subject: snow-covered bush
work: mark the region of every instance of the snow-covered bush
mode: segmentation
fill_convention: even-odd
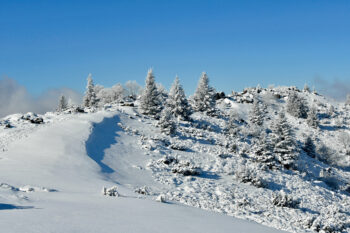
[[[339,142],[343,145],[345,152],[346,155],[350,156],[350,137],[349,133],[343,132],[341,132],[339,136]]]
[[[149,187],[145,186],[141,187],[140,187],[135,190],[136,193],[144,195],[150,195],[151,193],[151,191]]]
[[[174,173],[181,174],[185,176],[196,176],[201,174],[201,172],[200,168],[193,165],[188,161],[180,161],[179,163],[175,163],[174,166],[171,171]]]
[[[117,186],[114,186],[110,188],[103,187],[102,192],[103,195],[108,196],[118,197],[120,196],[117,190]]]
[[[306,118],[307,116],[307,109],[308,111],[307,105],[304,98],[300,97],[296,92],[292,91],[288,97],[287,105],[286,109],[289,114],[297,118]]]
[[[127,81],[125,84],[125,92],[126,96],[130,97],[135,100],[142,91],[142,87],[135,81],[134,80],[132,81]]]
[[[225,133],[231,135],[237,135],[239,131],[239,122],[240,118],[237,112],[234,109],[230,111],[228,122],[227,120],[225,126],[224,131]]]
[[[172,135],[175,134],[176,130],[176,125],[175,123],[170,109],[166,107],[166,109],[165,107],[161,113],[161,114],[160,118],[158,122],[158,126],[160,127],[162,133],[164,133],[168,135]]]
[[[204,71],[198,83],[198,84],[197,88],[194,94],[192,99],[193,101],[193,108],[195,111],[206,112],[211,112],[214,110],[215,104],[215,90],[211,87],[209,85],[209,79],[206,73]]]
[[[318,128],[319,124],[319,120],[317,116],[317,113],[316,108],[312,107],[308,112],[307,117],[307,123],[310,127],[317,128]]]
[[[121,84],[117,84],[109,88],[103,88],[97,92],[96,91],[96,96],[98,100],[99,105],[102,106],[106,104],[113,103],[111,102],[119,101],[123,100],[125,93],[125,91]]]
[[[155,82],[155,80],[152,69],[151,68],[148,72],[146,79],[146,84],[141,96],[140,103],[140,109],[143,114],[158,117],[157,115],[159,114],[162,109],[162,105],[159,92]]]
[[[239,170],[235,172],[235,175],[236,179],[243,183],[249,183],[254,186],[260,188],[265,188],[268,186],[267,182],[260,177],[257,173],[256,171],[259,168],[255,167],[254,168],[243,165],[239,168]]]
[[[272,204],[279,207],[296,208],[298,208],[300,202],[298,200],[294,200],[291,195],[286,194],[283,190],[277,193],[274,193],[274,196],[272,200]]]

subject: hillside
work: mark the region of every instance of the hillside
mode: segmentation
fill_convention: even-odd
[[[158,232],[255,232],[281,232],[268,227],[293,232],[350,232],[350,181],[349,128],[350,114],[347,106],[342,103],[337,103],[317,94],[288,87],[273,88],[250,88],[226,97],[222,96],[216,100],[215,111],[209,113],[196,111],[191,115],[191,120],[176,120],[176,132],[171,135],[164,133],[158,119],[142,113],[139,108],[140,100],[133,102],[134,106],[118,103],[104,105],[102,109],[86,108],[83,114],[70,109],[61,112],[47,113],[42,116],[15,114],[1,119],[0,142],[2,150],[0,154],[0,209],[1,219],[0,228],[10,232]],[[262,140],[261,135],[272,135],[274,126],[279,118],[279,113],[285,111],[290,93],[297,93],[309,107],[315,108],[319,124],[315,127],[309,125],[307,119],[295,117],[285,112],[286,122],[291,126],[296,148],[294,152],[297,156],[291,165],[275,162],[259,162],[256,155]],[[264,114],[261,126],[252,124],[253,103],[259,103]],[[307,137],[311,138],[315,148],[312,154],[305,146]],[[233,121],[236,126],[228,131],[227,123]],[[118,193],[112,197],[114,185]],[[104,196],[100,190],[107,188]]]

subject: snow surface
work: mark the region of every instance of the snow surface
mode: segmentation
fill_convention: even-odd
[[[316,146],[326,145],[331,152],[332,164],[310,157],[301,151],[297,170],[276,169],[272,170],[260,168],[249,156],[254,143],[254,129],[242,123],[242,135],[246,138],[230,141],[223,132],[230,111],[234,109],[239,117],[248,123],[252,99],[258,96],[268,107],[263,127],[268,130],[274,120],[285,105],[289,88],[275,88],[265,89],[258,93],[253,89],[216,102],[222,116],[214,117],[197,112],[192,115],[193,122],[179,121],[175,137],[162,134],[156,120],[140,114],[137,107],[125,107],[113,104],[100,111],[82,114],[52,113],[43,114],[44,124],[33,124],[16,114],[3,118],[2,123],[9,122],[13,127],[0,130],[0,229],[9,232],[202,232],[279,232],[283,230],[293,232],[350,232],[350,197],[348,188],[350,177],[350,157],[345,154],[345,147],[339,139],[342,133],[349,133],[350,112],[341,104],[330,101],[321,96],[311,93],[301,93],[310,106],[315,105],[320,119],[320,127],[316,129],[308,126],[305,119],[298,119],[286,114],[288,122],[292,127],[300,148],[306,136],[314,135]],[[103,187],[112,190],[117,187],[118,196],[102,196]],[[330,104],[335,107],[334,117],[326,117]],[[254,182],[242,182],[245,174],[254,176]],[[289,207],[282,204],[283,196],[295,203]],[[273,204],[276,197],[282,197],[280,204]],[[231,150],[234,142],[238,149]],[[277,92],[281,97],[275,98]]]
[[[150,186],[153,191],[167,189],[160,183],[155,185],[151,170],[146,168],[149,157],[146,151],[136,147],[137,141],[134,136],[127,135],[118,124],[128,115],[117,110],[86,114],[60,115],[47,113],[44,117],[45,124],[35,125],[22,120],[17,116],[10,116],[10,120],[14,128],[1,130],[0,140],[3,150],[0,156],[0,226],[1,232],[281,232],[249,221],[236,219],[225,215],[186,206],[169,200],[165,203],[157,202],[155,195],[142,195],[134,192],[135,187]],[[108,197],[101,194],[102,187],[110,187],[116,184],[120,197]],[[149,128],[150,134],[153,127],[145,123],[145,128]],[[135,125],[143,122],[136,121]]]

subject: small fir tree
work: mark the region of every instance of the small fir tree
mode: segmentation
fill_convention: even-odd
[[[297,151],[296,142],[293,136],[293,133],[290,125],[289,125],[283,112],[281,112],[277,120],[273,125],[272,132],[272,140],[273,150],[275,157],[279,163],[281,163],[284,167],[288,169],[292,167],[298,155]]]
[[[275,164],[275,162],[273,154],[273,148],[271,144],[271,142],[267,134],[265,132],[261,134],[258,141],[255,145],[253,150],[254,156],[255,161],[258,162],[262,163],[266,165],[270,168],[272,168]]]
[[[250,118],[250,122],[255,125],[260,126],[263,124],[263,112],[262,112],[260,104],[258,100],[256,99],[255,98],[253,105],[253,107],[251,111],[249,116]]]
[[[306,118],[307,116],[307,106],[304,99],[303,98],[299,96],[293,91],[289,96],[288,98],[287,107],[287,112],[291,115],[297,118]]]
[[[178,77],[176,76],[175,80],[171,87],[167,101],[167,105],[169,108],[172,114],[179,119],[184,120],[188,120],[191,113],[191,109],[184,92],[182,85],[181,85]]]
[[[198,85],[193,97],[193,108],[195,111],[206,112],[210,112],[214,110],[215,105],[215,101],[214,96],[215,92],[213,88],[209,86],[209,79],[206,73],[204,71],[198,83]]]
[[[238,119],[239,117],[236,111],[235,110],[231,110],[228,121],[226,121],[226,123],[225,127],[224,132],[229,135],[237,135],[237,134],[239,130],[239,124]]]
[[[171,135],[175,134],[176,130],[176,125],[173,118],[171,111],[167,106],[166,109],[165,107],[161,113],[161,115],[158,124],[160,126],[161,130],[161,132],[167,134],[167,135]]]
[[[83,103],[84,107],[95,107],[97,103],[96,93],[95,92],[94,85],[92,77],[92,74],[89,74],[87,80],[87,85],[85,95],[83,99]]]
[[[153,74],[153,70],[149,69],[146,79],[145,83],[146,83],[145,87],[141,96],[140,103],[140,108],[142,113],[146,115],[149,115],[157,117],[161,110],[162,110],[162,106],[159,93],[155,82],[155,78]]]
[[[309,110],[307,119],[307,123],[310,127],[317,128],[318,128],[319,124],[319,118],[318,120],[316,109],[313,107]]]
[[[61,112],[67,109],[68,108],[68,104],[67,100],[64,95],[62,95],[59,100],[58,109],[56,109],[60,112]]]

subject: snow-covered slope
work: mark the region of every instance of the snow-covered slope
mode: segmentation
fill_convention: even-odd
[[[115,104],[94,113],[48,113],[43,116],[44,124],[33,124],[18,114],[7,117],[1,121],[14,127],[0,129],[0,144],[4,150],[0,154],[0,213],[1,217],[0,228],[12,232],[176,232],[280,232],[272,228],[295,232],[348,232],[350,228],[349,166],[350,160],[341,139],[344,133],[349,133],[350,114],[345,106],[309,92],[299,92],[309,106],[316,106],[321,125],[316,128],[310,127],[306,120],[286,114],[287,121],[292,127],[300,153],[295,169],[269,169],[254,160],[253,154],[259,135],[270,130],[279,112],[284,109],[290,88],[259,89],[253,88],[216,102],[219,114],[212,116],[197,112],[191,115],[192,121],[178,121],[176,134],[172,136],[162,134],[157,120],[141,114],[137,107],[125,107]],[[252,111],[252,99],[259,99],[265,106],[264,124],[258,129],[249,125],[249,116]],[[225,133],[228,116],[233,109],[236,113],[239,122],[239,134],[232,138]],[[315,141],[317,156],[312,158],[302,150],[306,137],[311,135]],[[117,186],[118,197],[102,195],[101,191],[103,187],[111,188]],[[161,198],[166,202],[155,201]]]
[[[235,219],[221,214],[217,214],[186,206],[170,201],[163,203],[155,201],[155,196],[148,196],[135,193],[132,187],[137,187],[143,185],[152,185],[154,182],[150,171],[140,171],[136,164],[145,167],[148,155],[142,150],[134,146],[136,139],[125,134],[117,124],[125,115],[118,111],[104,111],[96,113],[75,115],[64,115],[46,114],[44,117],[45,125],[34,125],[23,120],[19,117],[11,116],[10,121],[14,128],[2,130],[1,141],[6,149],[0,154],[0,214],[1,218],[0,225],[1,232],[279,232],[252,222]],[[110,187],[117,185],[120,197],[110,197],[101,195],[102,186]]]

